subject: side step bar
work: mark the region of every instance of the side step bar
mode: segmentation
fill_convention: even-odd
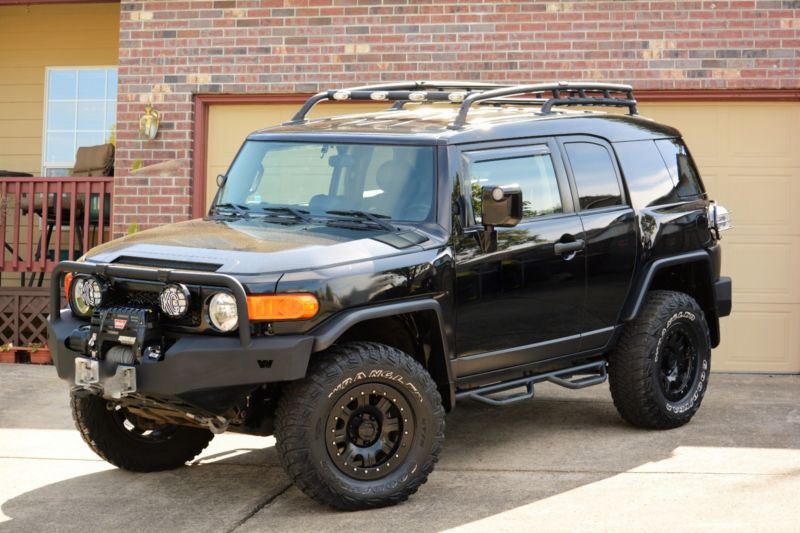
[[[534,384],[539,382],[548,381],[557,385],[571,389],[578,389],[600,384],[606,381],[607,377],[606,360],[601,360],[551,372],[534,375],[457,392],[456,400],[470,398],[491,405],[505,405],[534,397]],[[489,395],[514,389],[525,386],[526,391],[499,398],[495,398]],[[595,374],[574,379],[570,379],[576,374]]]

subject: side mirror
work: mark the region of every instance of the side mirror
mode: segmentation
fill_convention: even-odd
[[[489,227],[512,227],[517,225],[522,218],[523,211],[522,192],[518,187],[483,186],[481,192],[481,221],[484,226]]]
[[[227,180],[227,176],[222,174],[218,174],[216,178],[216,183],[218,187],[218,188],[222,188],[225,184]]]

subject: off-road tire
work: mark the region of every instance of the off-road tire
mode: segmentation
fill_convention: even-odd
[[[341,510],[354,510],[389,506],[404,501],[422,485],[434,468],[444,439],[444,410],[436,385],[426,370],[410,356],[395,348],[372,342],[352,342],[333,346],[311,362],[306,378],[286,386],[277,406],[275,433],[280,460],[293,483],[314,500]],[[331,442],[329,430],[335,413],[355,395],[366,390],[369,398],[370,389],[378,390],[377,402],[380,402],[380,390],[396,390],[396,405],[406,405],[405,413],[411,412],[413,425],[401,427],[409,430],[411,435],[406,442],[410,447],[405,456],[394,465],[387,463],[377,465],[390,468],[391,472],[375,479],[358,479],[342,472],[350,469],[334,462],[336,442]]]
[[[74,422],[83,439],[98,456],[117,467],[136,472],[149,472],[173,469],[181,466],[195,457],[206,447],[213,437],[213,433],[207,430],[183,426],[169,426],[169,432],[166,437],[147,442],[147,439],[140,438],[124,428],[115,417],[115,413],[108,408],[110,402],[96,395],[84,396],[72,395],[71,405]]]
[[[669,429],[681,426],[689,422],[699,408],[708,385],[711,353],[708,327],[703,311],[692,297],[680,292],[658,290],[648,293],[639,316],[626,326],[616,347],[609,359],[609,381],[614,404],[623,419],[635,426],[654,429]],[[666,340],[674,328],[681,328],[687,337],[693,340],[697,356],[696,373],[687,392],[678,399],[668,400],[661,384],[663,377],[660,366],[666,363]]]

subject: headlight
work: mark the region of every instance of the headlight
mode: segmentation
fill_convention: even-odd
[[[238,324],[238,313],[235,298],[229,294],[220,292],[215,294],[210,300],[209,309],[209,318],[214,327],[221,331],[225,332],[234,330]]]
[[[99,280],[91,276],[75,276],[68,285],[69,289],[68,302],[74,314],[83,317],[91,316],[95,308],[101,306],[105,293],[105,287]]]

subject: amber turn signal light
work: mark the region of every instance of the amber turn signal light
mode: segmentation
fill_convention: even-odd
[[[248,315],[250,320],[296,320],[313,318],[319,310],[319,303],[315,295],[304,293],[295,293],[293,294],[261,295],[247,296]]]
[[[74,277],[74,273],[69,272],[64,275],[64,291],[65,297],[69,302],[70,295],[70,291],[71,285]]]

